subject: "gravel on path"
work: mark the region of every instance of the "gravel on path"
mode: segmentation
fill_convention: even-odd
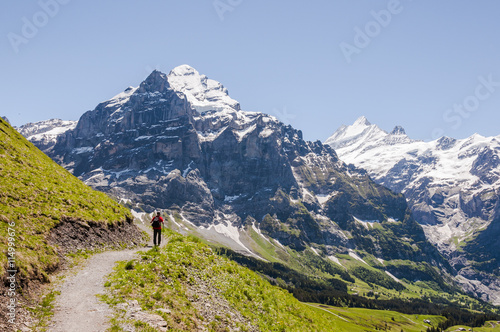
[[[134,250],[112,251],[97,254],[88,259],[75,275],[67,276],[64,282],[57,289],[60,293],[55,302],[55,313],[48,327],[48,331],[61,332],[76,332],[80,331],[84,332],[105,331],[109,327],[109,320],[113,312],[106,303],[101,302],[96,295],[105,293],[105,289],[104,285],[106,276],[111,273],[116,262],[133,259],[138,249]]]
[[[55,290],[61,293],[56,297],[54,314],[48,327],[48,331],[59,332],[89,332],[106,331],[110,326],[109,321],[113,314],[113,310],[105,303],[100,301],[97,295],[106,293],[104,285],[106,281],[106,276],[113,272],[113,268],[118,261],[130,260],[134,258],[136,253],[141,250],[148,250],[152,245],[152,240],[150,239],[147,247],[138,249],[115,251],[109,251],[97,254],[86,260],[83,265],[76,268],[76,273],[68,273],[65,279]],[[152,236],[151,228],[143,224],[138,224],[139,228],[146,231]],[[167,241],[162,241],[162,246],[166,244]]]

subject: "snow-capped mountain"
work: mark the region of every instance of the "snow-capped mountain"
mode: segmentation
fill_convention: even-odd
[[[413,219],[403,196],[374,183],[364,171],[345,165],[330,147],[319,142],[304,141],[301,132],[266,114],[242,111],[238,103],[230,98],[221,84],[205,77],[189,66],[183,65],[166,74],[154,70],[138,87],[131,87],[83,115],[75,128],[61,135],[48,155],[92,187],[108,193],[129,204],[136,211],[153,212],[156,208],[165,212],[169,225],[182,232],[192,232],[245,253],[275,260],[292,259],[287,250],[302,252],[310,248],[316,257],[345,271],[339,264],[338,256],[358,262],[368,261],[397,278],[436,280],[437,272],[453,273],[451,266],[425,238],[423,231]],[[382,272],[382,278],[393,278]],[[404,261],[392,264],[393,259]],[[442,278],[437,283],[445,285]]]
[[[344,152],[344,149],[353,150],[363,150],[373,142],[377,142],[386,145],[394,145],[401,142],[403,144],[413,142],[408,137],[401,126],[396,126],[390,134],[384,131],[377,126],[372,124],[363,116],[356,120],[354,124],[350,126],[342,126],[330,137],[324,143],[331,146],[336,150]]]
[[[65,133],[66,131],[74,129],[76,127],[77,121],[65,121],[58,119],[53,119],[32,123],[28,123],[22,126],[15,129],[42,150],[47,150],[53,146],[57,142],[57,137]]]
[[[207,111],[236,110],[236,111],[240,110],[240,103],[229,97],[227,89],[220,83],[214,80],[208,78],[204,75],[202,75],[192,67],[188,65],[182,65],[175,68],[168,74],[167,79],[171,87],[175,90],[184,93],[192,107],[193,107],[200,113]]]
[[[422,226],[428,239],[437,246],[443,254],[450,258],[453,265],[467,278],[482,278],[471,271],[478,270],[495,274],[499,273],[500,247],[497,240],[500,236],[499,224],[500,220],[500,137],[486,137],[476,134],[468,138],[459,140],[445,137],[429,142],[411,140],[399,126],[389,133],[370,123],[365,117],[360,117],[353,125],[340,127],[325,143],[333,147],[342,160],[367,170],[371,177],[378,183],[404,194],[407,198],[415,218]],[[491,285],[500,286],[498,277],[491,279]]]
[[[180,65],[172,70],[166,77],[169,84],[175,91],[183,94],[193,108],[201,113],[208,111],[226,111],[232,114],[238,114],[232,111],[240,111],[240,103],[229,97],[227,89],[220,83],[205,76],[200,74],[196,69],[188,65]],[[63,134],[68,130],[75,128],[78,121],[65,121],[58,119],[51,119],[33,123],[28,123],[15,129],[44,151],[49,149],[56,143],[57,137]],[[130,97],[139,88],[130,86],[122,92],[118,94],[106,102],[108,107],[112,107],[118,105],[122,105],[129,101]],[[121,110],[119,107],[114,116],[121,114]]]

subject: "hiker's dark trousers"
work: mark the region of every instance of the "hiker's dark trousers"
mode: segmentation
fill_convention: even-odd
[[[161,229],[153,229],[153,242],[155,246],[157,245],[159,246],[161,242]],[[157,239],[158,237],[158,241]]]

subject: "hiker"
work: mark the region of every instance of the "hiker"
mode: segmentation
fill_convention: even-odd
[[[162,225],[160,225],[164,222],[162,217],[161,216],[160,212],[157,212],[157,215],[154,217],[153,218],[150,223],[152,224],[153,230],[153,242],[155,247],[157,245],[156,243],[158,242],[158,246],[160,246],[161,240],[161,233]],[[157,242],[157,238],[158,236],[158,240]]]

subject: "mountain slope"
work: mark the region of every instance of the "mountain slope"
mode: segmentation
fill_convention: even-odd
[[[65,244],[66,249],[75,250],[81,248],[82,242],[95,240],[95,243],[88,243],[89,247],[101,245],[107,241],[117,243],[139,237],[139,233],[134,231],[135,227],[131,227],[132,218],[129,211],[102,193],[93,190],[54,162],[12,128],[8,123],[1,118],[0,123],[0,170],[2,177],[0,184],[0,216],[2,223],[0,230],[3,239],[11,238],[10,245],[5,240],[0,244],[2,252],[7,252],[8,245],[14,249],[11,257],[13,266],[8,263],[7,255],[2,255],[0,268],[3,276],[7,275],[6,270],[12,268],[17,269],[16,284],[26,294],[35,282],[48,282],[48,273],[58,268],[62,248],[57,244]],[[92,230],[101,232],[98,238],[92,236]],[[85,231],[85,233],[72,233],[76,230]]]
[[[430,142],[417,141],[409,138],[401,127],[397,127],[390,133],[385,132],[362,117],[350,126],[342,126],[325,142],[335,149],[344,161],[365,169],[376,182],[402,193],[407,197],[415,219],[422,225],[428,239],[437,246],[451,261],[463,278],[458,278],[469,291],[478,293],[485,299],[500,304],[499,257],[500,248],[496,240],[500,235],[498,227],[499,220],[500,156],[500,137],[483,137],[476,134],[466,139],[458,140],[446,137]]]
[[[133,208],[137,217],[147,219],[147,214],[156,209],[163,211],[170,227],[184,233],[193,233],[209,241],[230,247],[235,251],[270,261],[282,263],[307,274],[318,273],[321,277],[351,280],[351,272],[393,288],[395,279],[411,284],[418,281],[433,282],[444,290],[453,289],[447,275],[455,273],[447,262],[426,239],[423,230],[414,220],[403,196],[374,183],[364,171],[345,165],[328,145],[303,140],[301,132],[266,114],[242,111],[237,103],[231,99],[221,84],[208,79],[184,64],[167,75],[154,70],[137,88],[131,87],[83,115],[75,128],[59,136],[57,143],[48,153],[55,160],[92,187],[113,195]]]

